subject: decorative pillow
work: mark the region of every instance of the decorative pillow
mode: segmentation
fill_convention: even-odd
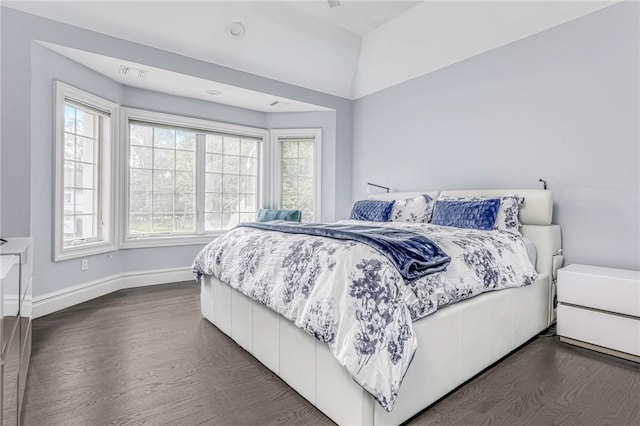
[[[415,222],[430,222],[432,215],[435,202],[429,195],[425,194],[415,198],[395,200],[393,206],[390,221]]]
[[[494,229],[506,231],[520,235],[519,229],[521,225],[519,221],[519,211],[521,206],[524,202],[525,198],[515,194],[510,194],[510,195],[499,197],[501,202],[495,224],[493,228]],[[496,198],[497,197],[466,197],[458,198],[444,196],[437,199],[439,200],[472,201],[478,201]]]
[[[525,198],[517,195],[508,195],[501,198],[501,203],[494,229],[502,230],[518,234],[520,234],[519,229],[521,225],[519,221],[519,213],[521,205],[525,202]]]
[[[269,209],[259,209],[257,213],[257,222],[264,222],[276,220],[292,221],[299,222],[301,221],[301,210]]]
[[[350,216],[350,220],[374,221],[377,222],[387,222],[389,220],[393,206],[393,201],[389,202],[380,200],[367,199],[358,201],[354,204]]]
[[[500,204],[500,199],[475,200],[448,200],[438,199],[435,204],[432,223],[437,225],[484,230],[492,230],[495,224]]]

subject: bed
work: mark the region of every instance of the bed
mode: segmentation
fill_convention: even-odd
[[[418,348],[401,385],[392,412],[384,410],[370,394],[354,381],[348,372],[337,362],[328,346],[298,328],[288,320],[214,277],[207,274],[201,277],[201,309],[203,316],[245,349],[326,415],[340,425],[397,425],[407,420],[524,343],[554,322],[554,277],[561,260],[560,256],[561,240],[559,226],[551,224],[553,203],[551,191],[545,190],[459,190],[441,192],[427,191],[381,194],[373,197],[390,200],[414,197],[420,195],[460,197],[501,196],[517,193],[527,200],[519,212],[522,234],[535,244],[537,258],[535,268],[538,274],[534,282],[527,286],[486,293],[445,307],[413,323],[413,330],[418,342]]]

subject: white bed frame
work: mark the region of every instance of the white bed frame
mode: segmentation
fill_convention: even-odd
[[[553,304],[555,293],[553,279],[561,262],[558,258],[561,242],[559,226],[551,224],[553,203],[551,191],[545,190],[473,190],[435,192],[431,191],[380,194],[371,197],[382,199],[397,199],[413,197],[426,193],[437,199],[438,194],[450,196],[498,196],[516,193],[525,197],[526,201],[520,213],[523,234],[536,244],[538,279],[530,286],[486,293],[441,309],[435,313],[414,323],[414,330],[417,336],[418,348],[400,389],[394,409],[391,413],[385,412],[366,391],[353,381],[345,369],[339,365],[325,344],[319,342],[284,318],[213,277],[207,275],[201,279],[201,309],[204,316],[325,414],[340,425],[397,425],[407,420],[524,343],[549,326],[555,319]]]

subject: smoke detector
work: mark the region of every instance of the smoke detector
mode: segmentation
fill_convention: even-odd
[[[245,27],[242,23],[238,22],[233,22],[227,26],[227,34],[232,38],[240,39],[244,36],[246,31]]]
[[[132,67],[125,65],[121,65],[119,71],[119,73],[127,76],[136,78],[143,79],[145,78],[148,72],[147,70],[140,69]]]

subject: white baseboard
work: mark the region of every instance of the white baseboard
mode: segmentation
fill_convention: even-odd
[[[174,268],[170,269],[132,272],[113,275],[57,291],[44,294],[33,298],[33,319],[38,318],[95,298],[123,289],[191,280],[195,279],[190,268]]]

